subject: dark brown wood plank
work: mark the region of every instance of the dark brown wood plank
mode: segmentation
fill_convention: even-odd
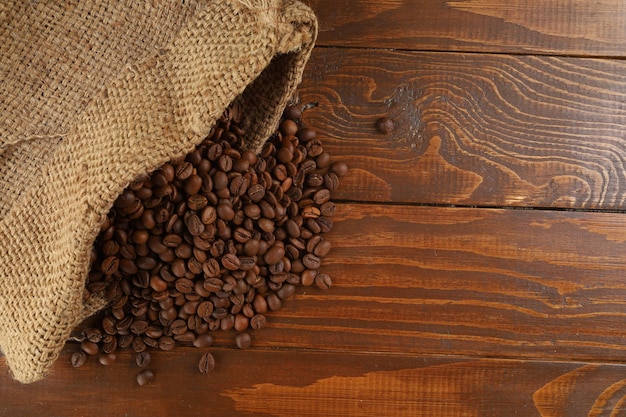
[[[72,369],[69,364],[70,348],[63,353],[47,380],[25,386],[6,379],[6,363],[0,358],[2,388],[0,392],[0,414],[8,416],[61,416],[66,417],[100,415],[165,417],[174,416],[276,416],[280,417],[309,416],[331,417],[344,416],[380,417],[413,416],[479,417],[492,416],[539,416],[546,417],[592,415],[597,416],[622,415],[626,410],[623,400],[625,393],[623,376],[626,369],[623,365],[517,361],[444,357],[429,357],[304,351],[211,349],[219,362],[214,374],[202,375],[195,368],[200,352],[191,348],[181,348],[174,351],[155,353],[153,367],[155,379],[151,385],[137,386],[135,376],[138,371],[130,352],[120,354],[117,362],[105,369],[93,360],[80,369]]]
[[[281,310],[268,314],[268,326],[254,334],[254,345],[261,348],[281,348],[425,355],[461,355],[485,357],[622,362],[626,356],[626,286],[623,273],[626,262],[626,225],[623,214],[539,211],[339,204],[334,231],[329,237],[334,249],[324,260],[323,269],[334,278],[334,287],[325,292],[314,287],[300,287],[293,298],[284,302]],[[215,332],[216,345],[224,347],[234,346],[234,332]]]
[[[382,1],[370,0],[348,1],[322,0],[305,0],[318,15],[320,26],[318,45],[344,46],[417,50],[491,52],[597,56],[624,56],[626,52],[626,5],[618,0],[595,2],[583,0],[570,1],[566,0],[550,1],[533,0],[512,2],[496,2],[488,0],[465,0],[457,1],[435,0],[390,0]]]
[[[315,50],[300,90],[302,102],[318,102],[320,106],[305,113],[305,123],[316,128],[326,147],[334,157],[346,160],[352,169],[339,191],[336,198],[359,201],[400,202],[474,205],[625,209],[626,202],[626,62],[610,60],[471,54],[421,53],[326,48]],[[386,135],[376,131],[375,120],[384,114],[396,119],[396,130]]]
[[[285,303],[283,309],[271,315],[269,325],[255,336],[256,346],[408,354],[444,354],[516,358],[550,358],[556,360],[623,361],[626,356],[626,288],[623,271],[626,264],[626,225],[621,214],[359,205],[341,204],[331,239],[334,246],[323,267],[334,279],[334,287],[326,292],[312,288],[299,289],[294,299]]]

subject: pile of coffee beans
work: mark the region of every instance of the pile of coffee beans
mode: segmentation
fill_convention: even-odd
[[[248,329],[259,330],[266,325],[268,312],[280,309],[284,301],[293,296],[298,286],[312,286],[327,290],[332,284],[331,277],[320,270],[321,260],[331,250],[331,242],[324,236],[332,229],[335,204],[329,199],[347,170],[345,162],[332,162],[313,129],[301,126],[302,107],[293,105],[286,108],[278,131],[267,141],[259,155],[244,148],[246,133],[240,126],[241,116],[238,107],[228,107],[205,140],[186,156],[165,164],[151,174],[135,181],[116,200],[95,243],[85,297],[102,292],[111,302],[98,326],[84,329],[80,350],[72,356],[72,366],[83,366],[88,355],[97,355],[103,365],[112,364],[117,349],[132,349],[137,353],[136,362],[142,370],[136,377],[140,385],[147,383],[155,376],[147,367],[150,362],[149,349],[171,350],[178,344],[207,348],[213,344],[212,331],[236,329],[235,345],[244,350],[253,342]],[[199,362],[199,372],[208,373],[214,369],[215,361],[210,352],[205,352]]]

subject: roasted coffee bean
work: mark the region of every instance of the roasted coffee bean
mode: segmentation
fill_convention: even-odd
[[[148,352],[144,351],[137,354],[135,359],[138,367],[143,368],[148,367],[151,361],[151,354]]]
[[[163,336],[158,339],[158,348],[164,351],[172,350],[171,349],[175,347],[175,342],[173,338],[169,336]]]
[[[197,236],[201,234],[205,230],[205,226],[197,215],[192,213],[185,217],[185,224],[189,233],[193,236]]]
[[[118,340],[116,336],[110,335],[108,335],[103,338],[102,343],[102,351],[105,353],[112,353],[117,350],[118,344],[117,340]],[[125,333],[119,332],[119,334],[123,334]]]
[[[94,343],[99,343],[102,339],[102,332],[100,329],[94,328],[88,328],[83,331],[83,333],[87,340]]]
[[[379,132],[386,134],[391,132],[395,129],[395,125],[394,120],[388,117],[384,116],[377,119],[376,123],[376,127]]]
[[[302,273],[300,277],[300,282],[301,282],[303,286],[307,287],[313,285],[315,282],[315,278],[317,275],[317,270],[311,269],[307,269],[302,272]]]
[[[194,194],[189,196],[187,200],[187,204],[188,208],[195,211],[205,209],[203,208],[207,207],[208,202],[207,198],[203,195],[198,194]],[[202,222],[206,224],[208,223]]]
[[[147,347],[147,346],[141,337],[135,337],[133,340],[132,345],[131,345],[134,352],[138,353],[146,351]]]
[[[304,127],[306,128],[303,128],[299,129],[296,135],[300,141],[305,143],[316,138],[316,131],[310,128]]]
[[[83,366],[85,363],[87,358],[87,354],[83,351],[78,351],[73,353],[71,357],[71,361],[72,367],[77,368]]]
[[[336,162],[332,163],[330,167],[330,171],[336,174],[340,178],[346,175],[348,171],[347,163],[343,162],[339,161],[340,162]]]
[[[302,258],[302,261],[305,267],[309,269],[313,269],[314,270],[319,269],[321,263],[320,258],[312,254],[308,253]]]
[[[242,333],[237,334],[235,338],[236,346],[241,349],[246,349],[250,347],[251,345],[251,337],[249,333],[245,332],[240,332]]]
[[[210,352],[206,352],[201,356],[198,367],[200,372],[204,374],[206,374],[212,372],[215,368],[215,360],[213,356]]]
[[[210,301],[203,301],[198,305],[197,310],[197,315],[202,318],[207,322],[212,315],[214,311],[214,306],[212,302]]]
[[[193,342],[193,346],[199,348],[204,348],[212,346],[213,342],[213,336],[208,333],[204,333],[197,336],[195,340]]]
[[[94,355],[98,353],[99,352],[99,348],[98,344],[95,343],[88,340],[83,340],[81,343],[81,350],[87,354],[90,355]]]
[[[183,243],[183,239],[182,236],[170,233],[170,234],[165,235],[162,240],[163,245],[170,248],[175,248],[179,246],[179,245]]]
[[[221,262],[224,267],[228,270],[233,271],[239,269],[240,263],[240,262],[236,255],[230,253],[225,255],[221,258]]]
[[[101,270],[104,274],[111,275],[115,274],[118,270],[120,263],[119,259],[115,256],[109,256],[103,260],[101,264]]]
[[[285,300],[293,296],[295,292],[295,286],[287,283],[284,283],[276,292],[276,294],[280,299]]]
[[[131,346],[135,336],[132,334],[125,334],[123,335],[118,335],[118,348],[123,348],[123,349],[127,348]]]
[[[270,265],[278,263],[285,255],[285,249],[280,246],[277,245],[273,246],[265,253],[264,258],[266,264]]]
[[[321,215],[327,217],[331,217],[335,215],[336,210],[336,206],[333,202],[329,201],[327,201],[320,207],[320,211]]]
[[[260,201],[265,197],[266,191],[262,184],[255,184],[248,188],[247,193],[247,194],[251,201],[256,203]]]
[[[282,302],[280,298],[275,293],[272,293],[268,294],[266,299],[268,308],[273,311],[279,310],[282,306]]]
[[[116,354],[114,353],[105,353],[100,355],[99,356],[99,361],[101,365],[107,366],[111,365],[117,358]]]
[[[267,321],[266,317],[262,314],[255,314],[250,320],[250,327],[255,330],[258,330],[266,326]]]
[[[186,161],[182,161],[176,168],[175,173],[176,178],[182,181],[183,181],[189,178],[193,173],[193,166],[190,162]]]
[[[320,273],[316,275],[315,279],[315,283],[317,287],[324,290],[329,289],[332,285],[332,280],[330,276],[328,274],[324,273]]]
[[[147,370],[143,370],[138,373],[136,378],[138,385],[142,386],[148,384],[150,384],[154,379],[154,375],[153,371],[146,369]]]
[[[202,210],[201,215],[201,222],[206,225],[212,224],[216,221],[217,217],[217,212],[215,208],[216,207],[208,206]]]
[[[130,331],[135,334],[139,335],[144,333],[148,327],[149,323],[145,320],[134,320],[130,326]]]

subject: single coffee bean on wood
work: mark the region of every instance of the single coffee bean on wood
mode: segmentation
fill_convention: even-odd
[[[215,368],[215,360],[213,356],[210,352],[205,352],[201,357],[198,366],[200,372],[204,374],[206,374],[212,372]]]
[[[71,359],[71,363],[74,368],[82,367],[85,363],[87,358],[87,354],[83,351],[77,351],[72,354]]]
[[[141,352],[136,355],[136,363],[140,368],[144,368],[150,364],[151,360],[151,354],[148,352],[143,351],[145,352]]]
[[[138,384],[141,386],[151,383],[154,379],[154,372],[148,369],[144,370],[140,371],[137,375],[136,379]]]

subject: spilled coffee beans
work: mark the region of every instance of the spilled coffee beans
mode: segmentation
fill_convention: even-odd
[[[152,173],[136,180],[116,200],[95,243],[85,294],[102,293],[111,302],[98,327],[85,329],[80,351],[72,355],[72,366],[84,365],[86,355],[98,355],[101,364],[110,365],[115,359],[115,351],[127,348],[137,352],[136,363],[143,370],[137,374],[138,385],[145,385],[155,377],[148,368],[151,357],[148,349],[169,351],[179,344],[206,349],[214,343],[210,333],[216,330],[236,331],[234,344],[241,349],[247,349],[253,341],[248,329],[256,331],[266,326],[269,312],[278,310],[303,285],[328,289],[332,283],[331,277],[320,271],[322,260],[331,250],[331,242],[324,235],[332,229],[335,206],[330,197],[347,171],[346,163],[332,161],[313,129],[300,126],[301,108],[291,106],[286,109],[278,131],[266,143],[259,155],[244,148],[245,131],[240,127],[240,110],[236,107],[228,108],[204,141],[184,157],[168,162]],[[207,351],[198,363],[200,372],[209,374],[215,367],[215,358]]]

